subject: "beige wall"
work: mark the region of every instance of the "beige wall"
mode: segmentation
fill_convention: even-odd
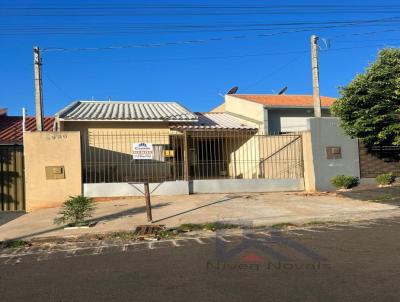
[[[127,121],[127,122],[102,121],[81,122],[77,121],[60,121],[61,130],[66,131],[84,131],[90,129],[102,129],[111,131],[112,130],[120,130],[118,131],[133,129],[137,131],[146,131],[150,130],[153,132],[164,131],[168,131],[168,122],[140,122],[136,121],[132,122]]]
[[[159,123],[133,122],[61,122],[61,129],[68,131],[80,131],[85,139],[85,144],[88,146],[121,153],[130,154],[132,153],[132,142],[143,142],[157,144],[169,144],[169,135],[168,123],[161,122]]]
[[[259,164],[260,160],[259,147],[259,140],[257,136],[250,136],[246,137],[244,136],[238,139],[235,143],[235,145],[230,155],[229,173],[236,178],[247,179],[255,179],[259,178]]]
[[[82,194],[81,169],[81,159],[80,136],[80,132],[25,132],[24,137],[25,175],[26,187],[26,208],[28,212],[40,208],[58,206],[70,196]],[[46,179],[45,166],[64,166],[65,172],[65,179]]]
[[[246,121],[258,126],[260,130],[259,131],[260,134],[263,134],[264,123],[266,118],[265,115],[264,105],[241,99],[237,97],[230,95],[225,95],[225,111],[233,114],[239,117],[243,117]]]
[[[223,103],[219,105],[211,110],[211,112],[223,112],[227,111],[225,109],[225,103]]]

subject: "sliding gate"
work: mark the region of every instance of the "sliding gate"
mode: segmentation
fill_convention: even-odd
[[[0,211],[21,211],[25,210],[25,202],[24,179],[23,146],[0,146]]]

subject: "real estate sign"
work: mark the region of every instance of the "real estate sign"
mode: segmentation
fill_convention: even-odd
[[[146,143],[142,142],[140,143],[133,143],[133,150],[132,148],[133,159],[153,159],[154,157],[154,153],[153,144],[151,143]]]

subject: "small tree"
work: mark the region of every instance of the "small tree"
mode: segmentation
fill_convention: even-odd
[[[365,73],[357,75],[354,79],[348,86],[340,88],[341,97],[335,102],[331,109],[333,114],[341,119],[341,126],[346,134],[354,138],[359,138],[369,146],[376,145],[400,145],[400,49],[396,48],[388,48],[380,51],[377,60],[367,68]]]
[[[62,216],[54,219],[54,223],[61,224],[69,222],[70,225],[77,226],[85,225],[85,219],[90,218],[95,208],[92,199],[79,195],[74,197],[70,195],[70,198],[64,202],[61,210],[58,214]]]

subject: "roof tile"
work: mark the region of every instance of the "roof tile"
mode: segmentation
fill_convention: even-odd
[[[15,144],[22,144],[23,139],[22,118],[21,116],[0,116],[0,144],[10,143]],[[36,117],[26,117],[25,127],[26,131],[36,131]],[[54,117],[44,117],[44,131],[52,131],[54,124]]]
[[[197,116],[179,104],[174,102],[110,102],[88,101],[79,101],[69,105],[58,113],[61,120],[78,120],[85,121],[112,120],[119,121],[125,120],[155,121],[197,121]]]
[[[261,104],[270,107],[313,107],[313,96],[309,95],[266,95],[244,94],[236,94],[231,96]],[[333,104],[336,99],[334,98],[321,96],[321,107],[329,107]]]

